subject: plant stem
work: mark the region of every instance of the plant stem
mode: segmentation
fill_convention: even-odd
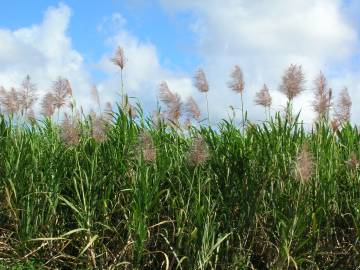
[[[243,97],[242,92],[240,92],[241,98],[241,104],[242,118],[242,128],[244,132],[245,123],[244,114],[243,106],[244,108],[243,103]]]
[[[210,127],[211,123],[210,125],[209,109],[208,100],[207,92],[205,92],[206,102],[207,110],[208,120],[208,124]]]

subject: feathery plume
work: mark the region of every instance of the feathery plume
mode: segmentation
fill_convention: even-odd
[[[187,159],[189,164],[192,165],[197,166],[202,164],[206,162],[209,158],[209,151],[208,146],[203,137],[198,137],[194,139],[190,149],[188,153]]]
[[[256,94],[255,102],[256,104],[261,106],[270,108],[270,107],[272,103],[272,99],[270,95],[269,90],[266,84],[264,84],[262,89]]]
[[[301,65],[297,65],[291,64],[285,72],[285,73],[282,78],[282,83],[280,86],[280,91],[286,95],[289,101],[293,100],[293,98],[300,94],[304,89],[304,85],[305,81],[304,76]]]
[[[195,87],[201,92],[205,93],[206,104],[207,112],[208,123],[210,127],[209,105],[208,102],[208,98],[207,93],[209,90],[209,86],[204,72],[203,69],[199,68],[195,73],[194,79],[195,81]]]
[[[307,143],[305,143],[302,147],[302,148],[297,157],[296,166],[295,168],[296,172],[296,178],[303,183],[307,182],[309,180],[313,173],[313,169],[314,165],[313,161],[313,157],[308,148],[309,148]]]
[[[34,104],[37,99],[36,92],[37,89],[35,84],[31,82],[31,78],[28,74],[23,81],[22,84],[22,88],[19,92],[19,98],[23,113],[27,114],[28,110],[32,108]]]
[[[193,118],[197,120],[200,118],[201,114],[198,106],[196,102],[193,97],[188,97],[186,105],[186,108],[189,120],[191,119],[189,118]]]
[[[339,128],[340,124],[339,120],[337,120],[336,118],[332,120],[331,123],[331,127],[333,132],[337,132],[337,131]]]
[[[201,92],[208,92],[209,90],[209,86],[204,72],[203,69],[199,68],[196,72],[194,77],[195,81],[195,87]]]
[[[235,65],[232,72],[231,71],[231,75],[230,75],[232,79],[228,84],[228,85],[234,92],[238,93],[242,93],[244,90],[245,84],[243,76],[243,73],[241,69],[238,65]]]
[[[164,81],[160,83],[159,88],[160,95],[159,97],[162,102],[167,106],[167,110],[166,113],[169,120],[176,123],[178,122],[181,115],[182,103],[178,94],[171,92],[166,82]]]
[[[112,58],[112,62],[120,68],[121,82],[121,100],[122,106],[126,105],[125,103],[127,102],[126,95],[124,89],[123,71],[125,64],[126,58],[125,60],[124,52],[123,48],[119,46],[116,51],[115,56]]]
[[[93,85],[91,89],[91,95],[94,101],[98,107],[99,108],[99,112],[101,115],[101,105],[99,93],[97,88],[96,85]]]
[[[95,113],[91,115],[91,128],[92,126],[91,134],[94,139],[98,142],[103,142],[107,139],[106,132],[106,120],[101,117],[102,116],[98,117]]]
[[[103,118],[106,122],[110,122],[112,119],[113,110],[112,112],[112,106],[111,102],[106,102],[105,104],[105,108],[103,114]]]
[[[6,94],[6,91],[4,87],[2,86],[0,86],[0,96],[2,96]]]
[[[160,124],[164,119],[164,117],[162,113],[158,110],[154,110],[152,114],[152,120],[154,127],[158,128],[160,125]]]
[[[26,116],[26,117],[31,123],[35,123],[36,121],[35,114],[32,108],[31,108],[29,109],[28,110]]]
[[[60,134],[61,137],[65,143],[69,146],[73,146],[78,144],[80,139],[79,134],[77,128],[77,124],[75,119],[71,119],[65,112],[65,115],[60,127],[61,127]]]
[[[245,125],[244,105],[243,102],[243,93],[245,85],[245,84],[242,71],[240,67],[237,65],[235,65],[230,75],[231,79],[231,80],[228,84],[228,85],[234,92],[239,93],[240,93],[241,103],[242,123],[242,127],[244,131]]]
[[[144,160],[145,161],[151,163],[155,162],[156,158],[156,148],[155,148],[153,140],[151,136],[148,132],[144,131],[143,131],[138,135],[138,139],[137,152],[138,154],[143,156]]]
[[[3,100],[4,100],[6,95],[6,91],[4,87],[2,86],[0,86],[0,113],[4,112],[3,111]]]
[[[41,112],[45,117],[49,117],[53,116],[53,115],[55,111],[55,100],[54,96],[51,92],[47,92],[49,93],[46,93],[42,100],[41,105]]]
[[[360,163],[355,152],[352,152],[350,155],[349,159],[346,162],[347,166],[351,169],[357,169]]]
[[[315,87],[315,99],[312,105],[313,105],[314,110],[317,114],[317,118],[320,119],[324,118],[328,118],[330,109],[332,104],[331,102],[332,96],[332,92],[331,88],[327,89],[327,82],[326,78],[322,72],[321,71],[319,75],[318,76],[314,81]]]
[[[124,69],[125,61],[126,61],[125,59],[124,52],[123,48],[119,46],[116,51],[114,57],[111,59],[113,63],[119,67],[122,71]]]
[[[351,99],[349,95],[348,90],[349,89],[345,88],[341,91],[340,95],[335,112],[335,116],[337,120],[341,123],[349,122],[350,120],[351,109],[352,103]]]
[[[67,103],[68,99],[68,98],[72,96],[72,90],[69,82],[67,79],[60,77],[59,76],[57,80],[53,82],[52,88],[52,92],[54,97],[54,104],[55,108],[59,110],[62,107]]]
[[[19,95],[18,91],[14,88],[11,88],[10,91],[6,91],[5,89],[2,89],[3,93],[2,91],[1,103],[7,113],[11,115],[18,113],[21,108],[21,103],[19,99]]]

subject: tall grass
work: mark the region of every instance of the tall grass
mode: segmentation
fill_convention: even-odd
[[[114,113],[109,107],[102,112],[99,91],[94,87],[92,92],[99,109],[88,116],[78,113],[69,81],[59,76],[41,102],[43,120],[35,121],[30,109],[37,98],[35,94],[36,87],[27,75],[20,90],[0,88],[0,102],[2,106],[0,116],[0,270],[4,264],[7,268],[66,269],[356,269],[360,263],[359,249],[360,223],[359,131],[349,123],[351,103],[347,90],[342,90],[333,122],[329,123],[329,113],[332,103],[332,89],[327,90],[326,80],[321,72],[315,82],[317,99],[313,106],[319,117],[311,131],[306,131],[292,110],[292,100],[304,90],[304,78],[301,66],[291,65],[285,72],[280,89],[288,98],[285,118],[278,113],[270,117],[271,97],[265,84],[254,101],[269,111],[268,121],[258,124],[249,123],[242,102],[244,84],[242,70],[236,65],[229,88],[241,94],[242,122],[239,129],[232,120],[224,120],[215,127],[191,124],[192,120],[200,121],[201,113],[194,99],[189,98],[186,104],[186,125],[181,124],[184,106],[179,95],[171,91],[165,81],[160,84],[160,99],[165,105],[165,111],[157,111],[155,119],[145,118],[139,104],[136,112],[124,90],[123,79],[121,85],[122,99]],[[199,69],[195,77],[195,86],[207,96],[209,86],[203,70]],[[125,60],[123,50],[119,48],[113,61],[120,69],[122,77]],[[72,112],[60,119],[60,113],[69,104]],[[56,111],[58,122],[51,121]],[[207,120],[210,125],[209,113],[207,109]]]
[[[116,114],[107,130],[107,140],[100,143],[89,135],[90,123],[85,121],[81,124],[79,144],[68,145],[60,138],[58,127],[50,121],[29,125],[19,125],[2,116],[0,120],[0,259],[9,264],[28,261],[35,262],[39,267],[134,269],[267,269],[353,269],[360,264],[359,250],[360,192],[359,166],[357,160],[350,162],[351,155],[360,156],[358,129],[347,124],[334,133],[327,123],[318,123],[313,132],[305,132],[297,120],[289,122],[278,115],[262,125],[248,125],[244,133],[227,121],[221,122],[216,131],[208,127],[192,128],[186,134],[163,123],[156,127],[149,121],[137,122],[121,111]],[[313,157],[313,172],[307,181],[298,180],[295,169],[299,152],[305,143]],[[146,159],[138,138],[144,131],[151,136],[156,152],[156,160]],[[202,138],[206,143],[209,155],[198,163],[189,157],[196,138]]]

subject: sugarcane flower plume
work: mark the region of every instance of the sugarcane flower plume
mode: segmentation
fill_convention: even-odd
[[[101,116],[98,116],[94,113],[93,112],[90,116],[91,122],[91,135],[94,140],[101,143],[102,142],[106,141],[107,137],[107,123],[105,119]]]
[[[66,78],[58,77],[56,81],[53,82],[52,88],[52,92],[54,99],[54,105],[56,109],[59,109],[66,105],[72,95],[72,89],[70,85],[70,83]]]
[[[194,138],[192,144],[188,153],[188,157],[187,158],[189,165],[194,166],[198,166],[205,163],[209,158],[210,156],[208,146],[206,142],[203,137],[199,136],[201,137]]]
[[[204,72],[203,69],[199,68],[195,73],[194,80],[195,78],[195,87],[201,92],[208,92],[209,90],[209,86]]]
[[[300,94],[304,89],[305,78],[302,70],[302,66],[301,65],[297,65],[291,64],[285,72],[285,73],[282,78],[282,83],[280,86],[280,91],[286,95],[289,101],[293,100],[293,98]]]
[[[31,79],[29,75],[27,75],[23,81],[21,86],[22,86],[20,91],[19,92],[19,98],[23,112],[26,114],[28,110],[32,108],[37,99],[37,97],[36,93],[37,89],[36,84],[32,83]]]
[[[342,124],[350,121],[351,110],[352,102],[348,92],[348,90],[349,89],[345,88],[341,91],[340,95],[335,111],[335,116],[338,121]]]
[[[117,66],[122,70],[124,69],[126,59],[125,61],[124,51],[123,48],[119,46],[117,49],[115,54],[113,58],[111,59],[113,63]]]
[[[326,78],[322,72],[320,72],[320,73],[314,82],[315,86],[315,99],[312,105],[313,105],[314,110],[317,114],[317,117],[319,120],[323,118],[328,117],[330,109],[332,105],[331,98],[332,100],[332,92],[331,88],[327,89],[327,82]]]
[[[19,98],[19,92],[14,88],[12,88],[8,91],[7,91],[3,88],[1,88],[1,93],[0,100],[1,104],[7,114],[8,113],[9,115],[13,115],[18,113],[21,109],[21,102]]]
[[[352,152],[350,155],[349,159],[346,162],[347,166],[351,169],[356,169],[358,168],[360,163],[358,158],[355,152]]]
[[[55,98],[53,94],[54,93],[49,92],[47,93],[46,93],[42,100],[41,105],[41,111],[42,115],[46,117],[52,117],[55,111]]]
[[[272,99],[270,95],[269,90],[266,84],[264,84],[261,90],[257,93],[256,94],[255,103],[258,105],[265,107],[271,107],[272,101]]]
[[[78,130],[77,120],[72,118],[67,114],[65,112],[64,118],[60,126],[60,135],[63,141],[69,146],[74,146],[78,144],[80,139],[79,133]]]
[[[153,163],[156,159],[156,150],[152,137],[148,132],[144,131],[141,131],[138,136],[138,140],[137,151],[138,155],[142,155],[143,158],[145,162]]]
[[[245,84],[242,70],[241,69],[238,65],[235,65],[230,75],[231,76],[231,80],[228,84],[228,85],[234,92],[238,93],[242,93],[244,90]]]
[[[189,119],[193,118],[194,119],[198,120],[200,118],[201,114],[200,110],[196,102],[193,97],[188,97],[186,105],[186,111]]]
[[[167,108],[166,113],[167,119],[175,123],[178,123],[180,116],[181,118],[182,103],[180,97],[177,93],[173,93],[169,88],[166,82],[161,82],[159,86],[159,90],[160,94],[159,95],[160,100],[164,103]]]
[[[300,182],[304,183],[308,181],[311,177],[313,173],[314,167],[313,157],[310,151],[307,143],[305,143],[302,147],[300,152],[298,154],[295,169],[296,177]]]

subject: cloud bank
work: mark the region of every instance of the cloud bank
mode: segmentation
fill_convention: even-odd
[[[62,3],[56,7],[51,7],[45,12],[43,21],[39,24],[34,25],[12,31],[8,29],[0,28],[0,84],[7,88],[19,86],[25,76],[29,74],[37,86],[40,96],[49,90],[52,82],[60,75],[69,79],[74,89],[76,89],[75,94],[83,105],[90,101],[84,93],[89,92],[90,86],[90,77],[84,65],[82,55],[72,47],[71,38],[67,35],[71,14],[71,9]]]
[[[170,13],[189,12],[195,15],[189,23],[189,29],[198,35],[197,53],[202,57],[204,66],[212,86],[210,97],[210,102],[213,106],[213,113],[222,118],[226,115],[224,108],[229,104],[234,104],[237,97],[226,88],[226,83],[231,67],[235,64],[239,64],[244,71],[246,83],[245,96],[247,109],[254,119],[259,119],[263,118],[262,108],[254,108],[253,97],[265,81],[269,85],[273,96],[276,110],[282,107],[285,101],[283,96],[277,91],[283,71],[291,63],[301,64],[306,73],[308,82],[307,86],[308,91],[295,101],[295,110],[302,110],[302,116],[305,121],[311,122],[314,116],[309,105],[313,96],[311,92],[313,79],[321,70],[329,75],[330,82],[336,85],[335,94],[339,92],[344,85],[348,85],[350,93],[354,100],[359,100],[359,82],[353,79],[354,75],[343,76],[350,71],[338,67],[346,64],[358,48],[358,38],[356,29],[347,19],[344,6],[344,1],[332,0],[296,0],[292,1],[280,0],[271,1],[229,0],[225,4],[219,1],[162,0],[162,5]],[[354,119],[359,121],[359,111],[355,107],[353,113]]]
[[[238,63],[243,69],[246,83],[244,95],[246,108],[252,121],[264,119],[263,109],[254,105],[254,96],[264,83],[268,83],[274,102],[274,110],[280,110],[285,103],[285,97],[277,91],[283,72],[290,63],[302,64],[307,78],[307,92],[295,100],[295,110],[302,110],[302,118],[307,122],[311,122],[314,116],[310,104],[313,98],[312,81],[321,69],[327,75],[336,95],[344,86],[348,86],[354,104],[360,100],[360,70],[354,67],[352,60],[359,48],[359,38],[354,9],[360,8],[356,1],[351,1],[346,5],[341,0],[276,0],[272,1],[230,0],[224,5],[221,1],[180,0],[160,0],[162,7],[170,14],[180,16],[185,12],[194,16],[186,16],[188,29],[197,36],[196,53],[200,57],[210,85],[209,98],[210,114],[214,121],[229,116],[229,105],[240,107],[240,97],[228,89],[227,84],[232,66]],[[141,41],[131,30],[124,17],[117,13],[104,19],[97,29],[109,36],[104,42],[106,48],[102,57],[92,66],[85,65],[82,54],[74,49],[71,39],[67,32],[70,25],[71,9],[63,3],[57,6],[48,8],[41,23],[12,31],[5,28],[0,28],[0,85],[10,87],[19,85],[24,77],[29,74],[37,84],[41,93],[45,93],[51,86],[51,82],[59,76],[67,77],[72,85],[79,104],[86,108],[91,106],[90,92],[92,81],[90,74],[93,70],[102,72],[105,76],[97,82],[102,101],[114,103],[119,100],[120,86],[120,71],[111,63],[110,59],[118,44],[124,48],[127,59],[124,76],[127,94],[137,97],[147,112],[156,107],[157,86],[161,80],[166,80],[171,89],[179,93],[184,99],[190,95],[194,95],[204,113],[205,103],[202,96],[194,88],[192,84],[193,69],[181,72],[171,70],[162,66],[155,43]],[[352,113],[354,122],[360,122],[360,108],[354,107]]]

